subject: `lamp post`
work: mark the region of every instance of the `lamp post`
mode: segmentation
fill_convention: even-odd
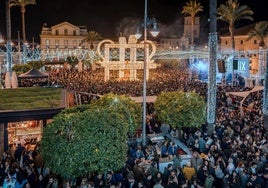
[[[159,33],[157,26],[157,23],[155,18],[149,19],[147,13],[148,5],[147,0],[145,0],[144,13],[144,18],[143,23],[142,25],[144,29],[143,31],[144,37],[143,35],[144,45],[144,54],[143,81],[143,108],[142,127],[142,146],[146,146],[146,105],[146,101],[147,77],[147,72],[148,56],[149,50],[147,42],[147,28],[148,26],[152,26],[153,30],[149,32],[151,33],[153,37],[156,37]],[[141,33],[137,32],[135,36],[138,40],[141,36]]]

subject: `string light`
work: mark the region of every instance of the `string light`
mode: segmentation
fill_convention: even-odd
[[[266,68],[265,73],[264,84],[263,99],[263,106],[262,110],[265,117],[266,116],[268,115],[268,92],[267,94],[268,86],[268,50],[266,50],[266,63],[265,70]]]
[[[209,36],[209,47],[210,51],[209,62],[209,68],[208,73],[209,71],[208,78],[209,82],[208,82],[207,107],[207,123],[209,124],[213,124],[215,123],[216,105],[216,71],[217,53],[217,43],[218,45],[217,37],[217,33],[210,33]]]
[[[93,50],[79,48],[70,50],[70,49],[41,49],[37,47],[33,49],[26,46],[26,52],[24,57],[20,57],[20,53],[12,48],[12,58],[14,62],[18,62],[19,58],[24,58],[26,62],[31,61],[47,61],[62,60],[66,60],[68,56],[76,57],[79,60],[91,60],[97,56],[98,56],[97,51]],[[175,49],[161,50],[157,50],[152,59],[190,59],[193,55],[197,58],[209,59],[209,49],[205,47],[203,48],[195,48],[194,50],[188,49],[190,50],[181,50]],[[259,54],[264,53],[257,50],[244,50],[242,51],[236,51],[235,54],[236,57],[245,57],[258,58]],[[231,50],[222,50],[217,52],[217,59],[223,59],[231,54]],[[115,59],[119,59],[119,53],[110,53],[111,58]],[[137,50],[137,57],[143,57],[143,51]],[[0,56],[5,56],[5,49],[0,49]]]

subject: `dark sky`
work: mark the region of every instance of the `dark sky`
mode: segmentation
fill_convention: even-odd
[[[26,16],[25,14],[27,40],[31,41],[34,36],[35,41],[39,41],[39,36],[43,23],[47,23],[48,27],[62,22],[67,21],[75,25],[86,25],[89,30],[93,30],[98,32],[105,38],[113,38],[118,35],[119,31],[125,34],[135,33],[135,29],[139,22],[143,19],[144,13],[144,0],[36,0],[38,4],[26,6]],[[162,35],[166,36],[174,34],[175,35],[182,31],[182,25],[183,17],[181,13],[182,7],[189,0],[148,0],[148,15],[150,18],[155,17],[159,24],[159,28]],[[240,0],[240,4],[246,4],[250,6],[255,13],[254,17],[255,21],[264,20],[268,20],[267,7],[267,0]],[[11,9],[12,25],[12,38],[17,38],[17,31],[20,30],[21,34],[21,17],[19,7],[14,7]],[[0,0],[0,32],[5,36],[6,32],[5,19],[5,0]],[[205,12],[199,13],[202,19],[202,20],[206,22],[208,15],[208,4],[209,0],[198,0],[204,7]],[[218,5],[226,1],[224,0],[218,0]],[[243,20],[240,24],[246,24]],[[203,27],[208,27],[205,23]]]

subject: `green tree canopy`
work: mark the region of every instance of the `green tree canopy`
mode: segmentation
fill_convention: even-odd
[[[34,68],[38,69],[38,70],[42,68],[45,64],[45,62],[43,61],[31,61],[27,63],[29,65]]]
[[[79,62],[78,58],[74,56],[69,56],[66,58],[66,62],[74,68]]]
[[[12,70],[16,72],[17,76],[18,75],[22,73],[24,73],[30,70],[31,70],[32,66],[28,64],[15,64],[12,68]]]
[[[124,115],[124,117],[127,121],[128,124],[127,125],[128,133],[133,134],[141,124],[141,112],[142,110],[140,104],[139,104],[132,100],[130,98],[123,95],[119,96],[119,95],[110,94],[106,94],[105,96],[100,99],[102,100],[97,100],[92,103],[93,109],[94,107],[99,108],[97,107],[101,106],[105,108],[111,108],[116,109],[117,112],[123,115]]]
[[[128,100],[127,97],[108,94],[89,105],[81,106],[65,110],[53,118],[53,122],[44,128],[43,137],[41,143],[41,151],[46,165],[54,172],[60,174],[66,178],[76,177],[85,175],[91,172],[96,172],[103,173],[109,170],[119,170],[124,166],[127,155],[127,145],[126,143],[128,138],[127,133],[129,132],[131,122],[133,125],[140,120],[136,120],[137,115],[131,113],[138,110],[136,102],[133,108],[132,101]]]
[[[206,104],[203,98],[199,95],[194,92],[162,92],[157,98],[155,102],[155,109],[158,117],[160,121],[167,123],[178,128],[185,127],[198,127],[205,123],[206,117]]]
[[[31,61],[26,64],[15,64],[12,68],[12,70],[16,72],[17,74],[18,75],[24,73],[25,73],[33,68],[35,68],[39,70],[41,68],[46,64],[42,61]]]

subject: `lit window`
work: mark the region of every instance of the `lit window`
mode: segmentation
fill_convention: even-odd
[[[75,40],[73,40],[73,45],[76,49],[77,43],[77,41]]]
[[[56,48],[59,48],[59,40],[55,40],[55,44]]]
[[[50,40],[48,39],[46,39],[45,43],[47,48],[48,47],[50,46]]]
[[[64,40],[64,45],[66,49],[68,46],[68,40]]]

